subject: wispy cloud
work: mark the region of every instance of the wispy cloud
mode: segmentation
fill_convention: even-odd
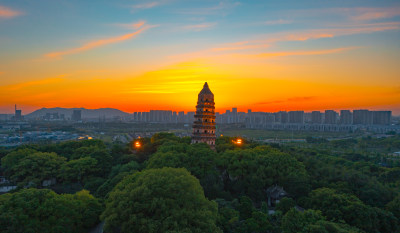
[[[215,23],[202,23],[200,24],[196,24],[183,26],[182,28],[185,30],[197,31],[201,31],[209,29],[215,26],[217,24]]]
[[[254,49],[258,49],[267,48],[273,44],[281,42],[298,41],[304,41],[327,38],[331,38],[339,36],[351,35],[356,34],[364,34],[392,30],[400,30],[400,22],[386,22],[382,23],[360,24],[349,25],[346,27],[339,28],[317,29],[302,31],[286,32],[271,34],[264,36],[267,39],[250,40],[246,41],[242,41],[231,43],[222,44],[221,46],[210,49],[215,52],[220,51],[237,50]]]
[[[127,29],[137,29],[144,25],[147,22],[142,20],[140,21],[131,23],[127,23],[121,24],[123,23],[114,24],[112,25],[116,25],[115,26]]]
[[[264,53],[247,55],[239,55],[242,56],[257,58],[269,58],[274,57],[293,56],[301,56],[318,55],[331,54],[338,53],[359,48],[360,47],[342,47],[344,48],[340,48],[321,50],[313,50],[293,51],[273,52]]]
[[[0,5],[0,18],[13,18],[17,16],[22,14],[22,12],[3,6]]]
[[[132,6],[133,9],[147,9],[155,7],[160,5],[161,3],[162,2],[158,2],[154,1],[155,2],[148,2],[137,4]]]
[[[238,50],[255,49],[263,48],[267,48],[271,45],[262,43],[260,44],[250,44],[250,42],[248,41],[241,41],[243,42],[230,43],[224,44],[220,47],[216,47],[211,49],[211,51],[219,52],[220,51]]]
[[[0,86],[0,90],[9,91],[15,91],[26,88],[31,87],[35,87],[44,85],[48,84],[57,83],[61,82],[65,80],[65,75],[60,75],[58,76],[53,78],[49,78],[31,81],[19,83],[17,84],[9,84],[11,85]]]
[[[372,20],[383,19],[389,19],[400,15],[400,7],[383,7],[371,8],[356,7],[352,8],[330,8],[314,9],[310,9],[290,10],[287,12],[290,17],[296,17],[297,19],[312,18],[316,17],[323,18],[327,16],[330,17],[337,17],[338,21],[345,20],[345,21],[349,20],[355,22],[363,22]],[[320,22],[324,22],[322,18]]]
[[[105,39],[93,41],[87,43],[79,47],[66,50],[62,51],[52,52],[45,54],[45,57],[50,58],[60,58],[65,55],[75,54],[81,52],[93,49],[97,47],[98,47],[131,39],[142,33],[146,30],[155,26],[148,25],[144,25],[138,30],[134,32],[120,36]]]
[[[202,8],[188,9],[181,9],[177,11],[176,12],[180,14],[195,15],[210,15],[219,14],[226,15],[228,10],[229,11],[240,5],[240,2],[236,1],[224,0],[218,3],[218,5],[216,5],[209,7]]]
[[[235,50],[256,49],[261,49],[270,47],[274,43],[286,41],[304,41],[313,39],[328,38],[334,37],[333,35],[326,32],[312,31],[307,32],[284,33],[270,35],[268,39],[253,40],[245,41],[230,43],[223,44],[219,47],[212,48],[211,51],[216,51],[214,52],[221,51]]]
[[[356,10],[357,14],[351,18],[355,19],[353,20],[366,21],[378,19],[391,18],[400,15],[400,9],[399,7],[396,7],[392,8],[356,8]]]
[[[274,20],[266,21],[262,24],[269,25],[277,25],[286,24],[290,24],[294,21],[288,20],[284,20],[280,19],[278,20]]]

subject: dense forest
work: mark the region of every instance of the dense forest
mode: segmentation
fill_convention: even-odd
[[[307,138],[307,142],[302,145],[271,145],[245,140],[240,145],[234,143],[235,137],[218,137],[215,152],[205,144],[190,144],[190,138],[181,138],[168,133],[159,133],[150,138],[138,139],[140,147],[135,147],[134,142],[127,145],[120,143],[107,144],[99,140],[70,141],[56,144],[26,145],[11,149],[0,149],[1,163],[1,173],[18,188],[8,193],[0,195],[0,232],[87,232],[103,221],[105,233],[123,232],[230,232],[234,233],[273,232],[383,232],[400,232],[400,167],[399,158],[388,153],[400,149],[400,135],[393,135],[383,138],[372,138],[346,139],[330,141],[316,138]],[[271,187],[281,187],[286,193],[277,201],[271,203]]]

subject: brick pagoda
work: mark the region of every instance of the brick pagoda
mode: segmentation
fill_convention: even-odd
[[[199,94],[196,108],[196,112],[194,117],[195,119],[193,125],[192,143],[206,143],[213,149],[215,149],[216,132],[215,119],[215,110],[214,95],[209,88],[209,87],[206,81],[203,88]]]

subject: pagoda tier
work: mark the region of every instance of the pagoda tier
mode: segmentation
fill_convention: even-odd
[[[216,132],[215,121],[215,109],[214,96],[208,86],[207,81],[198,96],[198,99],[196,107],[196,112],[194,118],[193,126],[192,143],[205,143],[209,145],[213,150],[215,147]]]

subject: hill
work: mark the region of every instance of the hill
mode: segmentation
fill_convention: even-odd
[[[117,109],[109,108],[92,109],[78,108],[63,108],[58,107],[54,108],[42,108],[35,111],[29,114],[25,115],[25,118],[36,118],[44,116],[48,113],[54,114],[52,113],[64,114],[66,118],[70,118],[72,116],[73,110],[81,110],[82,112],[82,119],[95,118],[103,117],[108,118],[112,118],[116,116],[121,117],[128,117],[130,114]]]

